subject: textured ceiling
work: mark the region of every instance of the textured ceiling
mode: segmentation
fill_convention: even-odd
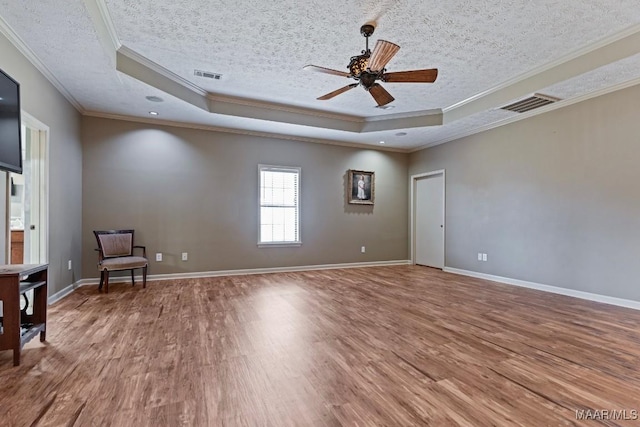
[[[381,1],[365,0],[347,2],[335,0],[279,1],[237,0],[233,1],[177,0],[50,0],[30,1],[0,0],[0,17],[76,100],[83,112],[147,118],[150,109],[160,112],[159,119],[196,125],[281,135],[301,139],[378,145],[378,141],[385,140],[385,147],[408,149],[439,143],[513,117],[514,113],[497,110],[503,104],[487,106],[456,120],[445,120],[443,125],[360,133],[300,124],[294,120],[259,120],[247,115],[213,114],[164,92],[162,85],[149,85],[116,70],[114,55],[100,38],[100,31],[90,11],[93,5],[103,6],[118,43],[215,96],[235,97],[359,118],[393,115],[409,115],[421,110],[444,109],[493,90],[547,64],[561,62],[575,52],[640,23],[640,11],[637,0],[584,0],[523,2],[512,0],[453,0],[443,3],[420,0]],[[434,84],[383,84],[396,99],[391,110],[376,109],[373,99],[360,87],[325,102],[315,98],[352,82],[346,78],[303,71],[302,67],[309,63],[345,71],[349,58],[365,48],[358,28],[367,21],[377,22],[371,45],[379,38],[399,44],[402,48],[386,67],[390,71],[438,67],[440,76]],[[534,90],[568,100],[640,78],[640,55],[633,55],[561,81],[541,85]],[[210,80],[194,76],[194,68],[223,74],[222,80]],[[152,104],[144,98],[150,94],[165,98],[162,104]],[[409,135],[400,137],[394,135],[401,131]]]

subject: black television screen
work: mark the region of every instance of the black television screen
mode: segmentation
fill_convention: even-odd
[[[0,69],[0,169],[17,173],[22,173],[21,129],[20,89],[18,83]]]

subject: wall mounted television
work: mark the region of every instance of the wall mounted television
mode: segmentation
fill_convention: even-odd
[[[20,92],[20,84],[0,69],[0,170],[4,170],[21,174],[23,165],[22,164],[21,123]]]

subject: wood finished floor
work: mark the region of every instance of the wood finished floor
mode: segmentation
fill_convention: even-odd
[[[450,425],[483,426],[639,425],[640,420],[577,421],[576,410],[625,410],[628,419],[640,408],[640,312],[450,274],[422,267],[400,266],[152,282],[143,290],[140,285],[113,284],[108,295],[97,293],[95,286],[83,287],[50,308],[47,345],[33,344],[23,352],[22,366],[13,368],[11,352],[0,352],[0,426],[375,426]]]

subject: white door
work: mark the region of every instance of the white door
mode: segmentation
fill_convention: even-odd
[[[426,266],[440,268],[444,268],[444,174],[440,173],[423,177],[415,180],[414,203],[415,208],[414,221],[415,263]]]

